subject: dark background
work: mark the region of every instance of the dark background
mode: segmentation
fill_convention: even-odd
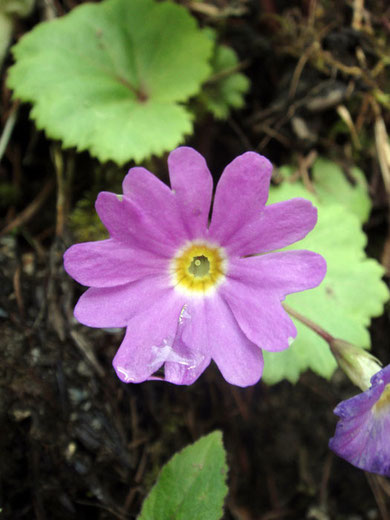
[[[245,390],[228,385],[212,365],[192,387],[178,387],[160,382],[126,385],[117,380],[110,363],[123,334],[85,328],[73,320],[72,309],[83,289],[62,271],[62,253],[82,233],[68,216],[82,199],[91,209],[96,192],[119,183],[127,170],[111,164],[101,165],[87,154],[64,150],[37,131],[28,117],[29,107],[21,105],[0,169],[2,231],[0,237],[0,452],[0,519],[135,518],[162,464],[176,451],[213,429],[222,429],[230,468],[225,518],[240,520],[316,519],[371,520],[390,518],[390,481],[358,470],[331,454],[327,445],[337,423],[331,409],[356,391],[341,373],[336,373],[331,384],[309,372],[295,385],[284,382],[269,388],[261,383]],[[378,159],[374,125],[378,117],[390,125],[389,110],[375,102],[375,88],[389,92],[389,69],[385,67],[376,75],[373,70],[389,51],[390,9],[386,0],[364,1],[365,15],[358,17],[356,1],[215,0],[204,3],[182,1],[203,24],[217,28],[221,41],[235,48],[252,83],[244,109],[221,123],[205,115],[198,120],[193,137],[186,142],[205,155],[216,180],[229,160],[249,149],[268,155],[275,165],[294,164],[299,174],[309,173],[315,154],[326,156],[346,167],[355,163],[366,172],[374,209],[365,229],[369,239],[368,252],[389,268],[388,200]],[[38,4],[29,18],[16,23],[15,40],[52,12],[60,17],[81,2],[74,0],[47,0]],[[372,322],[373,352],[386,364],[390,363],[388,306],[384,316]],[[8,55],[1,79],[1,127],[18,108],[5,84],[6,68],[13,61]],[[359,148],[336,110],[339,103],[348,108],[361,143]],[[166,180],[166,157],[151,160],[151,170]],[[58,186],[59,168],[65,180],[73,177],[72,190]]]

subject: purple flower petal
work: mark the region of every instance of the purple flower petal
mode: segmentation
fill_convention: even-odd
[[[244,335],[227,305],[221,298],[212,300],[207,300],[209,316],[213,318],[213,323],[209,323],[209,335],[210,343],[213,347],[212,353],[212,357],[226,381],[232,384],[244,387],[255,384],[261,377],[264,365],[262,353],[260,349]]]
[[[194,351],[209,355],[215,362],[227,382],[244,387],[254,384],[261,378],[263,367],[263,357],[260,349],[249,340],[241,330],[228,306],[219,296],[215,296],[203,300],[193,301],[188,304],[188,311],[191,317],[184,328],[182,338],[183,343]]]
[[[66,272],[78,282],[83,285],[94,287],[113,287],[118,285],[122,285],[152,274],[159,274],[166,264],[164,260],[146,252],[139,253],[139,250],[135,250],[131,248],[126,244],[113,239],[103,240],[104,241],[89,242],[73,245],[64,253],[64,265]]]
[[[184,361],[181,360],[177,361],[172,361],[168,360],[165,364],[165,376],[164,380],[171,383],[179,385],[189,385],[193,384],[210,364],[211,358],[201,355],[197,359],[193,354],[191,358],[184,358]]]
[[[213,181],[205,160],[200,154],[193,149],[188,147],[180,147],[170,153],[168,160],[168,164],[171,186],[175,193],[182,219],[189,233],[189,238],[201,238],[205,233],[207,229],[213,188]]]
[[[120,200],[117,195],[107,192],[101,192],[98,197],[95,206],[100,218],[110,234],[110,237],[127,244],[131,248],[154,253],[163,258],[170,258],[180,245],[181,227],[179,222],[176,232],[172,229],[166,229],[163,224],[165,213],[161,212],[159,221],[162,225],[160,226],[149,214],[145,213],[139,208],[129,199],[124,197]]]
[[[322,281],[326,273],[326,262],[322,256],[314,252],[304,250],[277,252],[264,255],[231,260],[229,266],[229,278],[240,282],[257,290],[259,297],[265,292],[277,295],[281,301],[288,294],[313,288],[319,285]]]
[[[289,200],[269,205],[265,207],[263,213],[258,215],[253,221],[248,221],[234,238],[227,246],[227,250],[232,254],[237,254],[241,256],[262,253],[285,247],[295,242],[304,238],[314,227],[317,221],[317,210],[309,200],[299,198]]]
[[[183,340],[183,334],[187,326],[192,326],[192,316],[188,311],[188,304],[185,304],[181,311],[175,339],[173,345],[172,350],[167,358],[164,368],[165,381],[177,384],[182,384],[189,385],[196,381],[210,363],[211,359],[207,352],[207,348],[203,348],[201,352],[200,345],[189,347]]]
[[[288,348],[295,337],[297,333],[295,326],[288,314],[283,308],[277,294],[266,289],[261,291],[246,284],[233,280],[221,287],[220,293],[224,297],[234,316],[238,324],[249,340],[262,349],[272,351],[280,351]]]
[[[119,286],[111,287],[97,288],[93,287],[87,290],[80,298],[75,308],[74,312],[75,316],[79,322],[91,327],[101,327],[106,328],[127,326],[132,319],[138,314],[145,312],[157,301],[163,309],[166,299],[175,297],[179,302],[178,305],[183,305],[181,297],[170,288],[165,277],[156,277],[150,276],[134,282]]]
[[[130,169],[123,182],[123,193],[139,210],[143,216],[148,218],[152,228],[163,232],[165,237],[175,237],[174,244],[190,238],[187,228],[186,221],[182,219],[174,192],[168,186],[147,170],[141,167],[135,167]]]
[[[330,439],[329,446],[335,453],[357,467],[361,469],[390,477],[390,365],[375,374],[371,380],[372,386],[366,391],[352,398],[342,402],[335,408],[334,413],[340,417],[334,437]]]
[[[165,363],[171,353],[182,305],[172,292],[164,300],[164,305],[161,305],[161,300],[133,317],[126,330],[126,335],[113,360],[113,366],[119,378],[124,382],[141,382],[147,379]]]
[[[233,160],[225,169],[217,185],[210,228],[210,236],[225,247],[231,246],[236,240],[240,242],[242,230],[259,217],[264,208],[267,199],[272,170],[272,166],[268,159],[253,152],[248,152]]]

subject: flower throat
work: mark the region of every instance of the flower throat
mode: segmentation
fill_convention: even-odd
[[[199,256],[194,257],[188,269],[188,271],[196,277],[203,277],[208,275],[210,270],[210,263],[207,257],[203,255]]]
[[[226,267],[226,257],[222,248],[202,241],[194,241],[188,243],[177,254],[172,260],[170,268],[173,284],[177,290],[199,296],[211,292],[225,279]]]

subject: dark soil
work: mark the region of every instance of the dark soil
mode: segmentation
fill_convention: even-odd
[[[0,518],[50,520],[74,518],[87,519],[135,518],[163,463],[184,446],[216,428],[222,430],[230,468],[225,520],[251,520],[308,519],[321,520],[373,520],[390,518],[390,482],[384,478],[368,475],[332,455],[327,446],[335,428],[334,405],[355,392],[342,373],[336,373],[331,383],[307,372],[296,386],[286,382],[270,387],[261,384],[245,389],[230,386],[212,365],[192,387],[178,387],[157,381],[127,386],[117,379],[110,363],[124,333],[91,329],[79,325],[73,317],[73,307],[83,289],[66,275],[62,266],[62,252],[76,240],[67,216],[79,200],[87,199],[126,173],[112,164],[102,166],[88,155],[63,150],[37,130],[28,118],[28,107],[21,107],[5,154],[0,165],[0,184],[9,188],[11,203],[1,207],[4,231],[0,234],[0,332],[1,336],[0,397]],[[363,19],[355,21],[357,1],[214,0],[209,14],[197,9],[197,3],[184,1],[203,24],[215,25],[224,41],[236,49],[252,82],[246,108],[223,123],[209,118],[199,122],[189,143],[205,155],[216,178],[230,159],[250,148],[266,155],[276,164],[295,164],[300,174],[310,173],[311,159],[320,153],[344,165],[357,164],[367,173],[374,209],[367,227],[370,253],[389,267],[388,204],[375,143],[374,124],[379,116],[390,129],[389,110],[374,100],[374,89],[389,90],[390,80],[387,66],[374,75],[373,70],[389,49],[390,10],[386,0],[366,1]],[[44,18],[48,6],[61,16],[80,2],[73,0],[49,0],[38,5],[30,18],[16,25],[16,38]],[[372,323],[373,352],[389,364],[389,311]],[[340,127],[339,104],[348,108],[361,142],[358,147],[346,125]],[[2,76],[2,126],[16,108]],[[153,160],[153,170],[163,179],[166,175],[165,158]],[[58,185],[60,167],[68,187],[74,171],[71,191]]]

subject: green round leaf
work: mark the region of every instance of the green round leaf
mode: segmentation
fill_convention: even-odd
[[[32,115],[38,127],[45,130],[49,137],[62,140],[64,147],[74,146],[79,150],[87,150],[102,161],[111,159],[121,164],[131,159],[140,161],[152,154],[160,154],[176,146],[192,128],[191,114],[180,104],[199,91],[201,84],[210,74],[209,58],[214,44],[197,26],[194,18],[182,7],[170,2],[156,2],[152,0],[107,0],[99,4],[84,4],[60,19],[43,23],[22,38],[13,49],[16,62],[9,70],[8,84],[15,92],[16,97],[33,104]]]

